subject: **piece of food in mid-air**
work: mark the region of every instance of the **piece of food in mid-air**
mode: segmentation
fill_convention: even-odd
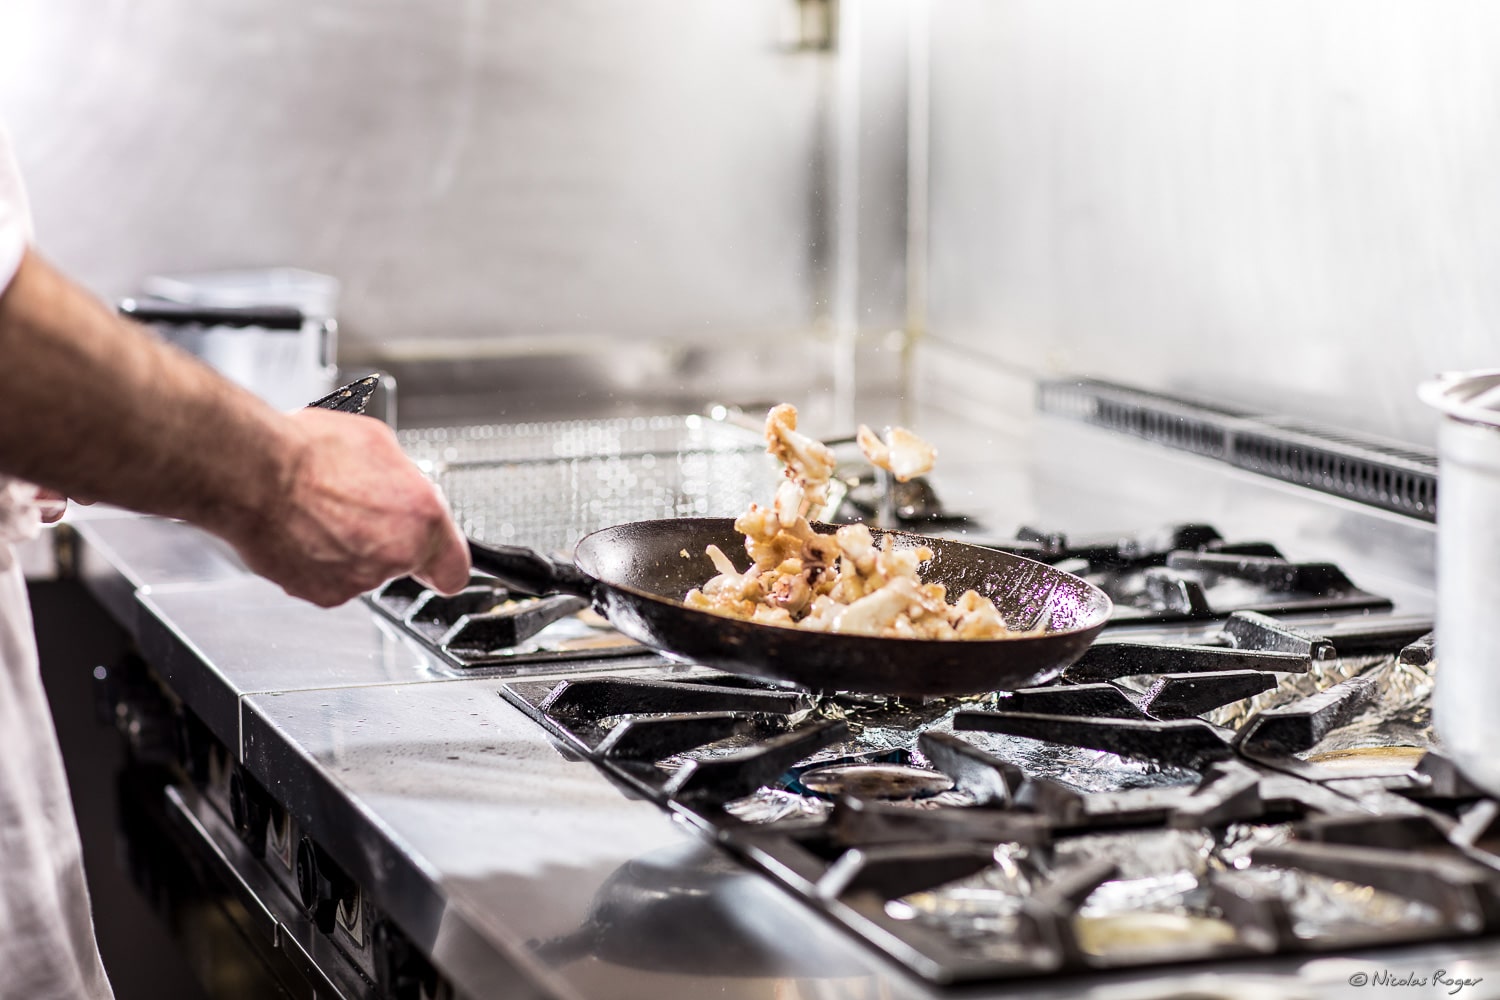
[[[889,428],[883,441],[868,425],[861,424],[858,429],[856,439],[861,451],[872,464],[889,472],[901,483],[931,471],[936,459],[936,450],[932,445],[905,428],[897,427]]]

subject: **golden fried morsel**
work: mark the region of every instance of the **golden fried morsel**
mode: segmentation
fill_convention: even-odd
[[[936,460],[936,451],[933,446],[905,428],[895,427],[888,429],[884,441],[866,425],[861,424],[858,429],[856,440],[863,454],[873,465],[891,472],[899,482],[906,482],[931,470]]]
[[[827,500],[829,483],[835,467],[835,457],[831,449],[821,442],[796,431],[798,415],[795,407],[790,404],[779,404],[769,411],[765,426],[765,436],[769,452],[784,464],[786,476],[801,487],[807,500],[811,505],[821,507]]]

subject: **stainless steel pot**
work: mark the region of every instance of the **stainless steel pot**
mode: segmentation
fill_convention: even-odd
[[[1440,657],[1434,697],[1434,725],[1446,751],[1471,780],[1500,795],[1500,369],[1448,373],[1420,387],[1420,397],[1445,415],[1439,430],[1438,577],[1437,643]]]

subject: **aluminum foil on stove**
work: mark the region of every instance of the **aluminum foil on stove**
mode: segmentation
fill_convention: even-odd
[[[1249,866],[1251,856],[1255,850],[1262,847],[1279,846],[1292,838],[1292,828],[1290,824],[1244,824],[1230,824],[1220,835],[1213,853],[1213,867],[1220,869],[1242,869]]]
[[[1397,656],[1384,657],[1361,675],[1375,682],[1375,695],[1353,718],[1334,729],[1302,757],[1328,767],[1369,769],[1385,763],[1394,774],[1409,770],[1434,742],[1431,712],[1435,662],[1423,665],[1402,662]]]
[[[1444,926],[1443,916],[1435,907],[1353,882],[1341,881],[1303,871],[1265,866],[1255,866],[1225,874],[1227,881],[1242,880],[1250,884],[1274,889],[1287,903],[1296,935],[1303,939],[1338,938],[1373,930],[1390,931],[1402,930],[1423,931]]]
[[[1035,853],[1041,870],[1047,874],[1068,870],[1089,862],[1105,860],[1116,865],[1116,880],[1136,880],[1184,875],[1194,880],[1208,870],[1215,844],[1214,836],[1207,830],[1150,829],[1083,834],[1060,839],[1047,850]]]
[[[768,823],[791,819],[821,819],[832,810],[831,799],[800,786],[798,775],[815,768],[848,763],[888,763],[925,768],[931,765],[917,749],[918,738],[930,722],[973,704],[976,699],[911,701],[897,699],[840,697],[821,700],[809,715],[822,719],[847,721],[852,738],[824,748],[804,759],[779,780],[725,806],[727,812],[748,823]],[[662,760],[657,765],[670,774],[689,761],[728,758],[761,742],[756,736],[740,736],[712,743]],[[889,799],[894,804],[920,809],[970,806],[976,802],[970,793],[950,789],[933,795]]]
[[[1187,957],[1238,941],[1238,932],[1212,904],[1211,880],[1240,881],[1271,889],[1285,901],[1297,935],[1306,939],[1337,938],[1373,930],[1422,934],[1444,925],[1440,912],[1434,907],[1365,886],[1295,870],[1249,865],[1253,849],[1287,840],[1291,827],[1245,824],[1222,831],[1133,831],[1072,837],[1044,849],[999,845],[995,866],[967,878],[888,903],[887,914],[940,931],[966,950],[994,958],[1019,961],[1023,902],[1057,875],[1103,858],[1119,867],[1116,877],[1099,885],[1069,918],[1081,950],[1107,963],[1112,959],[1128,963],[1146,957]]]
[[[1081,951],[1102,959],[1128,960],[1149,955],[1189,955],[1217,946],[1235,943],[1239,937],[1235,928],[1210,909],[1207,885],[1199,876],[1188,870],[1113,880],[1100,885],[1079,908],[1071,923]]]
[[[1340,657],[1312,661],[1307,673],[1283,673],[1276,687],[1251,697],[1214,709],[1201,717],[1213,724],[1237,730],[1256,712],[1287,705],[1330,688],[1364,672],[1373,666],[1391,657],[1385,654],[1379,655]]]
[[[801,795],[782,789],[764,787],[749,795],[728,803],[723,807],[727,813],[744,822],[761,824],[800,819],[823,819],[832,811],[833,805],[830,801],[815,796]]]
[[[1236,940],[1236,931],[1210,910],[1206,876],[1213,863],[1214,835],[1206,830],[1150,830],[1083,835],[1057,842],[1047,859],[1058,874],[1103,858],[1117,866],[1116,877],[1095,887],[1072,917],[1072,927],[1082,951],[1103,958],[1127,959],[1141,953],[1192,953]]]
[[[1106,792],[1140,788],[1159,788],[1195,785],[1201,780],[1201,774],[1190,769],[1139,759],[1123,757],[1109,752],[1016,736],[978,731],[964,731],[957,735],[980,749],[1017,766],[1029,777],[1054,779],[1083,792]],[[951,724],[946,721],[931,728],[951,732]]]
[[[1069,921],[1083,951],[1105,958],[1128,958],[1143,951],[1192,953],[1235,940],[1235,930],[1210,911],[1205,880],[1215,840],[1209,831],[1151,830],[1108,833],[1068,838],[1048,848],[1030,849],[1008,843],[996,849],[996,866],[966,878],[889,903],[886,912],[894,918],[913,920],[986,957],[1019,960],[1023,901],[1058,875],[1104,858],[1118,867],[1117,877],[1097,886],[1075,913],[1058,913],[1054,918]]]
[[[907,920],[943,933],[958,947],[992,960],[1022,962],[1031,948],[1019,932],[1019,915],[1024,899],[1034,891],[1035,874],[1028,861],[1028,848],[1015,844],[1000,844],[995,850],[995,865],[973,875],[934,889],[909,895],[886,903],[887,915],[899,920]]]

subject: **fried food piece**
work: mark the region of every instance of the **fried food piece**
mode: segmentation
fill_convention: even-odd
[[[888,429],[884,441],[866,425],[861,424],[858,429],[856,439],[861,451],[872,464],[893,474],[898,481],[904,482],[931,471],[936,461],[936,451],[933,446],[905,428],[893,427]]]
[[[829,483],[835,467],[835,457],[831,449],[821,442],[796,431],[798,415],[795,407],[790,404],[779,404],[769,411],[765,426],[765,436],[769,452],[784,464],[786,476],[801,487],[808,504],[821,507],[827,501]]]

